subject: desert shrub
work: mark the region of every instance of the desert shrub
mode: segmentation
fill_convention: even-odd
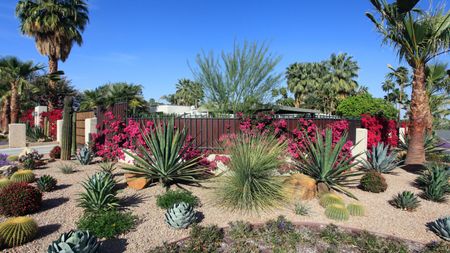
[[[389,153],[390,145],[385,145],[381,142],[376,145],[372,146],[371,151],[366,151],[367,159],[362,160],[362,167],[366,170],[373,170],[382,173],[389,173],[396,168],[400,162],[397,159],[397,152],[393,151]]]
[[[228,235],[234,240],[238,240],[243,239],[248,237],[252,234],[253,230],[253,226],[248,222],[240,221],[236,221],[234,222],[230,222],[229,225]]]
[[[414,211],[419,205],[419,203],[420,203],[415,194],[409,191],[404,191],[404,192],[397,194],[390,202],[390,204],[397,208],[404,210],[410,211]]]
[[[36,212],[40,208],[42,200],[42,195],[40,191],[36,188],[26,183],[13,183],[3,188],[0,192],[0,213],[7,216],[21,216],[32,213]]]
[[[363,94],[361,95],[351,96],[345,99],[338,105],[336,113],[339,115],[349,117],[359,117],[363,114],[378,115],[382,115],[390,119],[395,119],[399,113],[391,103],[387,102],[383,99],[378,98],[374,98],[369,94]]]
[[[360,183],[361,188],[365,191],[376,193],[384,192],[387,188],[387,184],[385,179],[382,175],[381,173],[374,171],[369,171],[361,178]]]
[[[19,161],[24,169],[34,170],[39,164],[39,161],[42,159],[43,155],[38,153],[37,151],[31,151],[33,152],[29,152],[24,155],[20,156],[18,161]]]
[[[62,173],[65,174],[71,174],[75,172],[75,166],[71,164],[62,164],[59,168]]]
[[[163,209],[167,209],[171,207],[175,204],[177,203],[184,202],[191,205],[191,206],[195,207],[199,205],[199,199],[190,192],[185,190],[170,190],[162,194],[157,196],[157,202],[156,202],[159,207]]]
[[[137,217],[132,215],[132,213],[128,212],[120,212],[116,210],[111,210],[109,211],[104,211],[93,213],[85,213],[80,219],[77,224],[79,230],[84,230],[89,231],[96,236],[100,238],[111,238],[124,233],[132,229],[135,225]]]
[[[432,165],[427,165],[427,169],[422,173],[422,175],[417,178],[416,183],[418,184],[419,188],[423,190],[423,195],[426,199],[434,201],[439,202],[445,201],[446,196],[450,191],[450,169],[444,165],[438,164],[430,164]]]
[[[282,179],[276,175],[277,169],[285,163],[283,158],[286,147],[285,143],[279,141],[274,137],[270,135],[242,135],[237,137],[233,145],[230,149],[231,161],[229,166],[231,170],[223,175],[216,192],[218,204],[229,209],[249,212],[252,211],[258,211],[272,208],[284,200],[283,187]]]
[[[224,235],[223,231],[215,225],[212,225],[204,227],[196,225],[194,225],[191,230],[190,235],[190,239],[187,246],[189,250],[188,252],[215,252],[220,246],[223,239]]]
[[[61,150],[60,146],[55,146],[50,152],[49,154],[50,158],[55,159],[60,159],[61,155]]]
[[[426,245],[426,246],[423,252],[421,253],[446,253],[450,252],[450,243],[441,241],[439,242],[432,242]]]
[[[80,198],[78,200],[79,206],[85,209],[85,212],[93,212],[106,211],[114,209],[119,206],[117,195],[116,184],[114,180],[110,174],[102,172],[98,172],[92,176],[86,181],[81,183],[85,191],[80,194]]]
[[[301,154],[299,160],[296,165],[301,172],[315,179],[318,184],[324,184],[329,188],[345,194],[353,198],[357,198],[344,188],[353,185],[356,181],[355,177],[361,174],[358,172],[349,171],[355,165],[354,162],[355,156],[350,155],[342,157],[339,155],[345,144],[347,135],[345,134],[341,137],[337,143],[333,144],[333,137],[331,129],[326,129],[325,136],[317,132],[315,142],[307,136],[308,143],[306,147],[306,152]]]

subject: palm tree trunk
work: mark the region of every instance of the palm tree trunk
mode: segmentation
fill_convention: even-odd
[[[19,105],[18,104],[18,89],[17,84],[16,82],[12,82],[11,85],[11,99],[10,104],[11,122],[12,124],[17,123],[18,123]]]
[[[53,56],[49,56],[48,65],[49,63],[49,72],[50,74],[55,73],[58,71],[58,58]],[[50,80],[49,83],[51,90],[55,90],[56,86],[56,81],[52,80]],[[53,106],[52,101],[51,99],[48,99],[48,111],[52,111],[53,110]]]
[[[417,67],[414,70],[412,93],[410,109],[411,111],[411,128],[409,131],[410,137],[410,141],[409,145],[406,159],[405,164],[410,166],[417,165],[423,165],[425,161],[424,140],[425,135],[428,122],[428,113],[430,109],[427,95],[425,85],[425,64],[415,66]]]
[[[4,97],[2,103],[1,122],[2,120],[2,131],[3,133],[7,133],[9,129],[8,130],[9,120],[9,97]]]

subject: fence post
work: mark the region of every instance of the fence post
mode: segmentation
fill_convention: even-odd
[[[85,142],[87,145],[90,141],[90,135],[98,132],[96,127],[97,123],[97,118],[87,118],[89,119],[85,119]]]
[[[34,125],[37,126],[42,126],[40,125],[41,121],[41,113],[46,112],[47,112],[47,106],[36,106],[34,109]]]
[[[26,125],[24,124],[9,124],[9,133],[8,137],[9,145],[10,148],[19,148],[26,147]]]
[[[352,150],[352,155],[356,155],[360,154],[356,160],[359,161],[360,161],[367,158],[366,156],[367,146],[368,133],[367,129],[361,128],[356,128],[355,144]]]

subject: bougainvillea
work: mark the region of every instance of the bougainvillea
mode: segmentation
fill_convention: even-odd
[[[49,154],[50,158],[55,159],[60,159],[61,154],[61,150],[60,146],[55,146],[50,152]]]
[[[27,124],[32,127],[34,126],[34,117],[33,115],[34,109],[29,109],[22,113],[20,119],[19,117],[19,122]]]
[[[54,139],[56,138],[57,130],[57,120],[61,120],[62,118],[62,109],[55,109],[49,112],[44,112],[40,114],[41,118],[41,122],[40,123],[42,128],[45,120],[48,120],[49,128],[49,133],[50,137]]]
[[[372,150],[372,146],[376,146],[379,142],[383,142],[391,147],[397,147],[398,143],[398,135],[397,124],[394,120],[390,120],[382,117],[368,115],[362,115],[361,122],[362,126],[368,130],[368,137],[367,146],[368,150]]]
[[[0,192],[0,213],[7,216],[21,216],[32,213],[36,212],[40,208],[42,200],[42,194],[37,188],[27,184],[28,183],[13,183],[3,188]]]

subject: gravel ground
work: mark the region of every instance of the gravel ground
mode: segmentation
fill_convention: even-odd
[[[351,217],[349,221],[333,223],[347,227],[351,227],[403,238],[424,243],[440,239],[431,232],[427,230],[425,224],[442,216],[450,215],[450,203],[436,203],[421,199],[421,206],[414,212],[402,211],[391,206],[388,202],[393,195],[405,190],[409,190],[417,193],[421,192],[410,183],[418,176],[397,168],[394,174],[385,176],[389,186],[386,192],[378,194],[365,192],[355,188],[350,191],[357,196],[366,208],[366,217]],[[82,190],[80,182],[99,169],[97,165],[82,166],[78,164],[76,173],[67,175],[60,172],[58,168],[62,163],[58,161],[49,164],[47,168],[39,169],[34,172],[38,175],[48,174],[57,178],[59,187],[56,191],[44,194],[43,206],[41,212],[31,215],[36,220],[40,227],[38,238],[31,242],[15,249],[10,249],[2,252],[26,253],[45,252],[49,244],[58,238],[60,234],[76,227],[76,222],[82,214],[82,209],[77,206],[77,194]],[[172,230],[164,222],[164,211],[156,206],[156,196],[164,191],[161,187],[156,186],[137,191],[125,187],[123,175],[120,171],[115,174],[122,190],[120,196],[129,210],[139,217],[138,225],[134,230],[116,239],[104,241],[101,252],[110,253],[122,252],[133,253],[143,253],[152,247],[161,245],[165,241],[173,241],[188,236],[188,230]],[[188,188],[201,199],[202,205],[198,210],[203,216],[202,225],[215,224],[226,226],[230,221],[243,220],[254,222],[261,222],[283,215],[293,222],[313,222],[326,224],[333,222],[325,217],[323,208],[318,205],[317,200],[312,200],[307,203],[311,208],[311,214],[307,216],[298,216],[293,213],[292,207],[286,206],[272,212],[250,215],[229,212],[218,207],[214,204],[214,197],[212,189],[198,188]],[[213,187],[214,183],[207,183],[206,187]],[[0,217],[0,221],[6,220],[4,217]],[[347,199],[348,204],[353,200]]]

